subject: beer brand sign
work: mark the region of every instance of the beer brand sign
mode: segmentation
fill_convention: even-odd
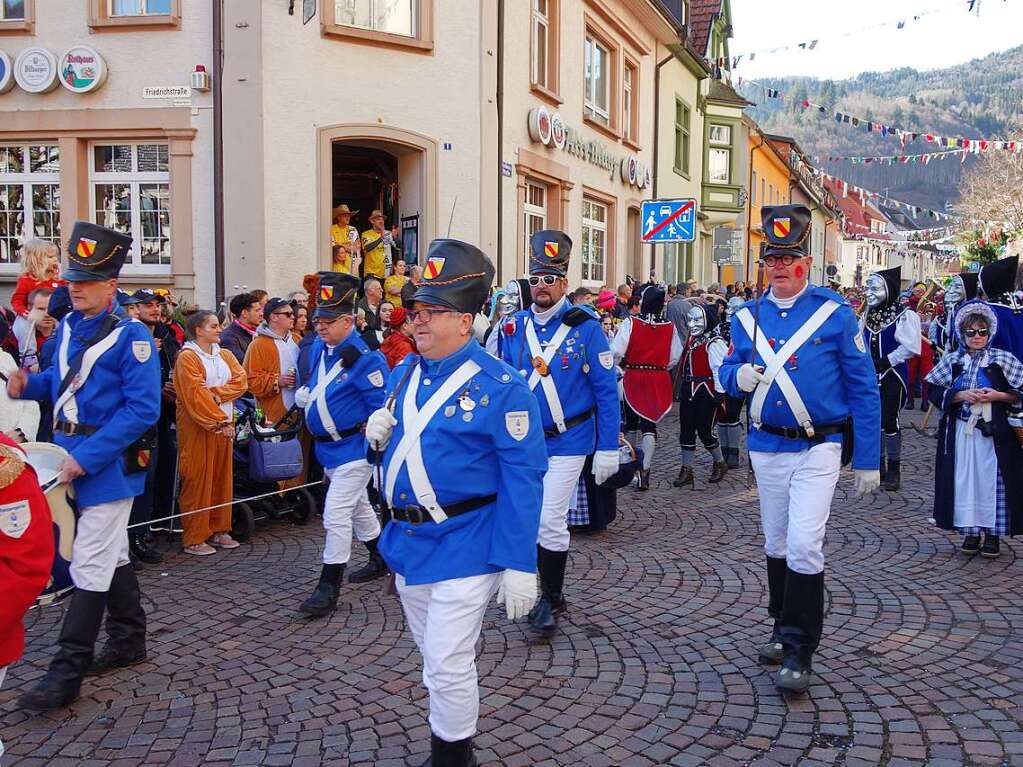
[[[46,93],[57,86],[57,60],[50,51],[44,48],[34,46],[25,49],[17,56],[14,66],[14,78],[21,89],[29,93],[37,94]]]
[[[80,45],[68,49],[61,57],[59,63],[61,85],[71,92],[80,94],[95,91],[104,83],[107,73],[107,68],[104,60],[93,48]]]

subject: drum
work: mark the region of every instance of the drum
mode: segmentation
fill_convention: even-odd
[[[73,586],[70,574],[70,569],[77,517],[72,501],[74,487],[59,480],[59,467],[68,453],[61,447],[52,443],[30,442],[21,445],[27,456],[27,461],[34,469],[49,506],[52,518],[55,541],[55,552],[50,581],[37,600],[37,604],[46,605],[59,601],[72,592]]]

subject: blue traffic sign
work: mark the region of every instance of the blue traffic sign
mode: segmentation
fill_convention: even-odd
[[[650,243],[683,242],[691,242],[695,240],[696,199],[677,199],[675,200],[651,200],[642,202],[642,241]]]

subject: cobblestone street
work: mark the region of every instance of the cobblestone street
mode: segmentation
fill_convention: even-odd
[[[708,456],[699,451],[696,490],[671,487],[677,464],[677,419],[664,421],[651,492],[620,491],[618,520],[607,532],[574,538],[566,590],[570,608],[561,633],[550,642],[533,640],[522,622],[510,624],[494,605],[487,614],[478,657],[483,693],[477,748],[481,764],[528,765],[1023,764],[1023,606],[1019,543],[1008,542],[997,561],[958,555],[954,538],[929,525],[934,442],[907,427],[914,413],[906,419],[903,491],[858,504],[851,498],[852,473],[843,473],[829,526],[826,633],[816,663],[817,679],[806,698],[784,699],[756,660],[757,646],[767,637],[766,581],[754,488],[747,488],[745,468],[731,473],[719,488],[707,484]],[[10,767],[160,764],[187,765],[418,765],[428,756],[429,736],[418,656],[396,597],[382,595],[380,583],[344,587],[340,609],[329,621],[300,621],[294,610],[315,584],[323,533],[317,518],[304,528],[284,522],[264,523],[241,549],[202,560],[175,554],[140,574],[150,625],[148,662],[86,683],[79,702],[57,715],[28,716],[15,708],[15,695],[41,675],[54,647],[62,612],[58,607],[30,612],[26,657],[10,669],[0,697],[0,727]]]

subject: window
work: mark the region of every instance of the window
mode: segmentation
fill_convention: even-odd
[[[634,143],[638,140],[638,119],[639,112],[638,91],[639,83],[638,66],[631,62],[626,62],[623,75],[623,116],[622,129],[624,138]]]
[[[133,239],[132,249],[125,265],[126,269],[138,272],[169,272],[171,263],[171,230],[169,152],[167,144],[148,143],[94,144],[90,152],[90,198],[91,212],[95,223],[130,235]]]
[[[605,279],[605,273],[607,250],[608,215],[608,205],[584,197],[583,202],[582,227],[582,280],[594,281],[603,283]]]
[[[0,0],[0,21],[22,21],[26,19],[25,6],[25,0]]]
[[[336,24],[409,37],[417,36],[416,22],[416,0],[334,0],[334,19]]]
[[[545,88],[550,88],[548,57],[549,52],[550,36],[549,0],[533,0],[532,17],[532,83]]]
[[[49,240],[59,246],[60,234],[60,191],[59,178],[60,164],[58,147],[54,145],[0,145],[0,265],[18,265],[18,248],[28,239],[37,238]]]
[[[538,231],[547,228],[547,189],[546,185],[540,184],[535,182],[527,181],[526,187],[524,211],[524,252],[528,263],[530,248],[529,244],[531,236]]]
[[[710,147],[708,157],[708,180],[713,183],[722,183],[727,184],[731,182],[730,168],[731,160],[731,126],[711,124],[709,128],[709,141]]]
[[[688,105],[676,98],[675,123],[675,149],[674,170],[688,176],[690,172],[690,137],[691,111]]]
[[[610,126],[610,101],[611,69],[612,63],[610,50],[588,34],[585,39],[584,58],[584,111],[585,115],[606,126]]]
[[[109,15],[112,17],[158,15],[170,15],[172,11],[171,0],[109,0]]]
[[[709,139],[711,144],[721,144],[730,146],[731,142],[731,130],[729,126],[711,124],[709,130]]]

